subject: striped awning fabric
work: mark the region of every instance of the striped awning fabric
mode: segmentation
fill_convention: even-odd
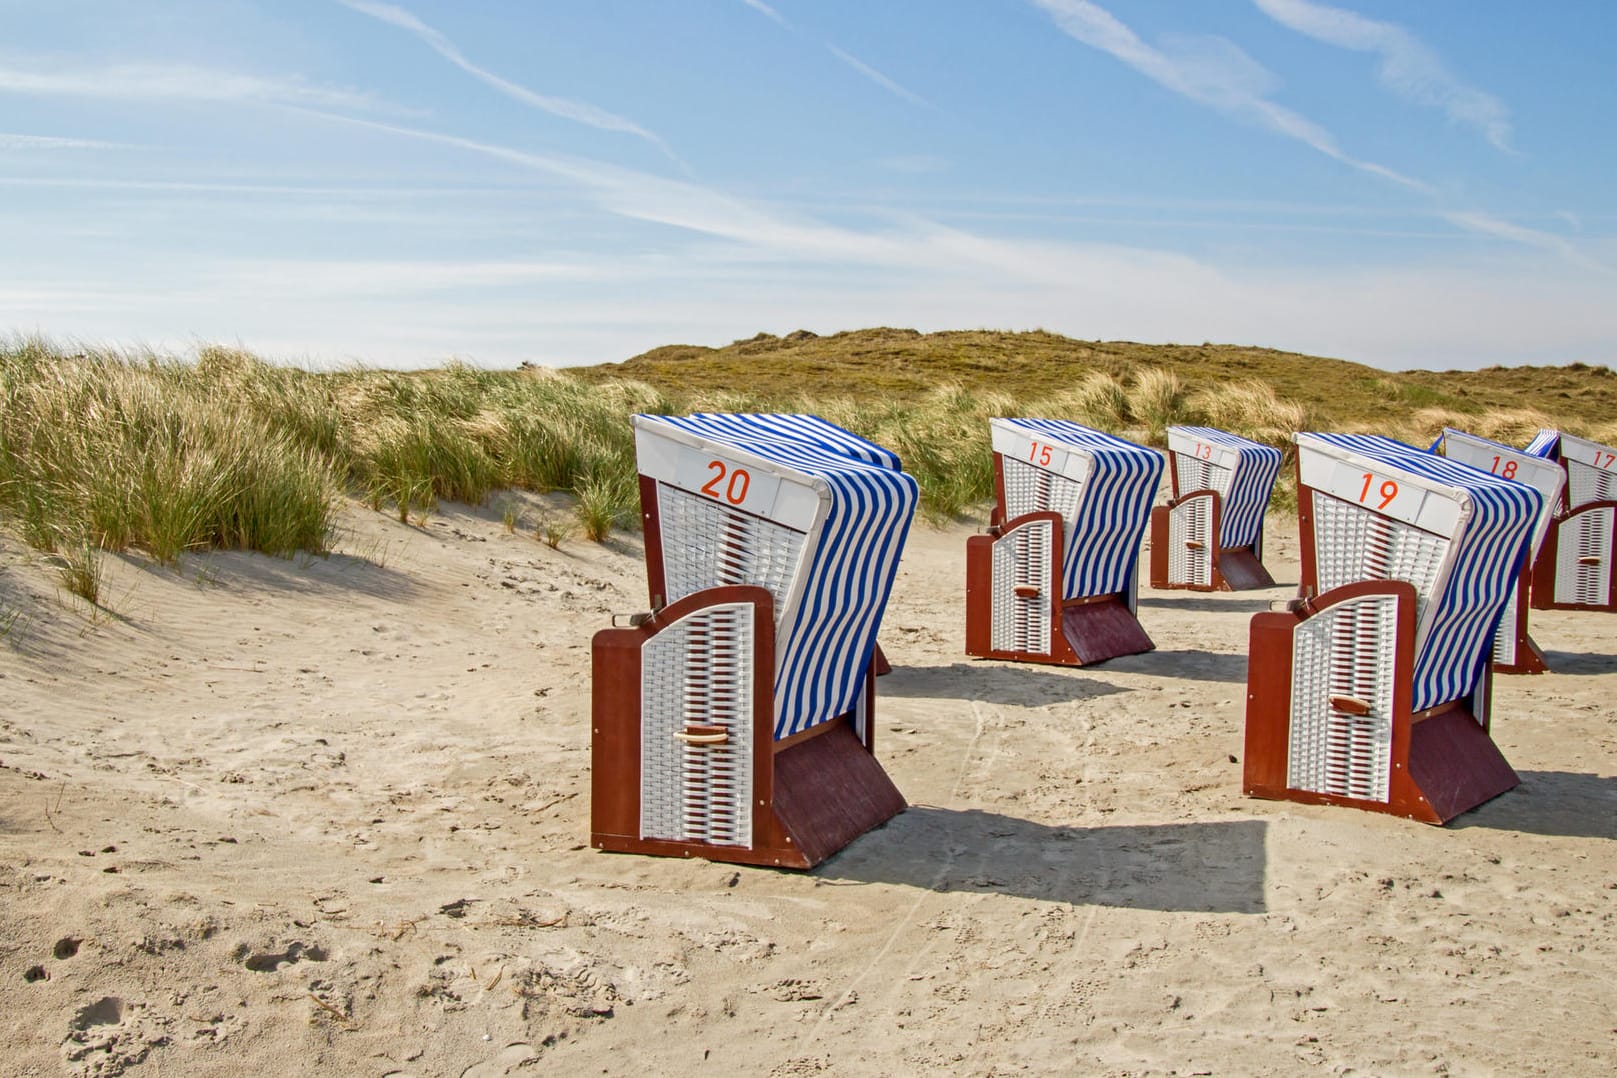
[[[1179,431],[1183,436],[1236,453],[1230,488],[1223,496],[1221,531],[1219,543],[1220,548],[1238,548],[1254,545],[1260,537],[1270,495],[1282,461],[1282,450],[1211,427],[1176,426],[1168,428],[1170,435]]]
[[[1515,577],[1541,506],[1542,496],[1528,484],[1514,482],[1382,436],[1309,433],[1294,436],[1301,451],[1313,445],[1343,451],[1355,467],[1363,466],[1367,475],[1365,508],[1374,513],[1383,481],[1417,480],[1409,486],[1451,502],[1459,511],[1441,514],[1424,509],[1417,514],[1423,523],[1447,518],[1448,563],[1436,578],[1435,595],[1422,596],[1428,601],[1416,647],[1412,709],[1419,710],[1471,695],[1491,652],[1494,631],[1516,583]],[[1417,495],[1414,489],[1398,495],[1400,500]]]
[[[1560,436],[1559,431],[1551,429],[1540,429],[1526,446],[1524,451],[1532,455],[1555,460]]]
[[[1080,598],[1125,592],[1130,584],[1151,509],[1166,459],[1157,451],[1071,421],[1028,418],[1004,418],[990,421],[1027,438],[1045,441],[1083,459],[1089,467],[1073,503],[1049,506],[1065,518],[1066,544],[1063,562],[1064,598]]]
[[[855,709],[918,499],[918,487],[892,452],[813,415],[701,414],[683,417],[635,415],[637,438],[675,430],[759,471],[767,471],[800,490],[812,491],[818,504],[811,514],[779,522],[807,532],[803,556],[777,613],[777,645],[775,738],[783,738]],[[664,529],[664,547],[683,538]]]

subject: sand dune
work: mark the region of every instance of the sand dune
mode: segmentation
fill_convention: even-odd
[[[903,1074],[1484,1073],[1607,1074],[1617,1065],[1617,648],[1608,616],[1535,612],[1535,634],[1557,673],[1497,681],[1495,734],[1523,786],[1440,829],[1360,812],[1246,800],[1239,792],[1247,620],[1297,581],[1295,520],[1271,521],[1272,592],[1221,595],[1145,591],[1140,615],[1159,650],[1079,671],[972,661],[963,656],[964,527],[914,532],[881,637],[896,670],[879,687],[880,756],[913,807],[809,874],[599,853],[588,848],[590,634],[646,602],[638,541],[547,546],[504,531],[494,513],[447,506],[418,528],[352,507],[336,555],[290,562],[232,553],[187,558],[180,573],[115,559],[108,590],[115,613],[89,619],[55,591],[49,569],[13,542],[0,543],[0,601],[23,614],[0,649],[0,1072],[23,1075],[495,1075],[529,1073]]]

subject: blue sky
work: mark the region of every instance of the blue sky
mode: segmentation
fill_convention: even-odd
[[[870,327],[1045,329],[1084,338],[1258,344],[1400,368],[1617,361],[1617,221],[1613,177],[1617,5],[1601,0],[1360,0],[1340,5],[1308,0],[531,0],[522,3],[352,0],[0,0],[0,331],[183,350],[203,341],[237,342],[278,361],[429,366],[454,357],[489,366],[613,362],[662,343],[720,344],[756,333]]]

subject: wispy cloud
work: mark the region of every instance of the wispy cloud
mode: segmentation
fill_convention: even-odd
[[[1218,39],[1177,39],[1172,52],[1147,44],[1108,11],[1086,0],[1031,0],[1049,14],[1064,32],[1082,43],[1108,53],[1169,90],[1230,115],[1244,118],[1303,144],[1349,166],[1413,190],[1431,193],[1430,186],[1378,164],[1355,158],[1344,152],[1328,131],[1302,115],[1269,99],[1274,77],[1232,43]]]
[[[212,68],[170,64],[122,64],[96,68],[71,69],[60,66],[27,69],[0,59],[0,93],[122,101],[160,101],[251,102],[360,110],[375,110],[380,103],[370,94],[344,88],[316,85],[297,78],[270,78]]]
[[[762,0],[741,0],[747,6],[763,14],[788,30],[793,29],[790,23],[776,10]]]
[[[1436,54],[1402,26],[1367,18],[1351,11],[1306,0],[1252,0],[1259,9],[1288,28],[1325,43],[1352,50],[1378,54],[1378,75],[1382,83],[1396,94],[1415,103],[1443,110],[1452,121],[1474,127],[1499,149],[1510,151],[1511,125],[1507,108],[1496,97],[1469,85],[1451,73]]]
[[[930,103],[923,98],[862,61],[833,44],[827,43],[828,50],[840,59],[873,82],[901,98],[913,104],[930,107]]]
[[[1565,237],[1520,225],[1487,213],[1475,212],[1445,211],[1440,215],[1451,223],[1468,231],[1512,241],[1556,254],[1579,266],[1605,274],[1616,272],[1609,266],[1587,256]]]
[[[118,150],[135,148],[126,144],[70,137],[44,136],[0,132],[0,150]]]
[[[411,33],[451,63],[503,94],[531,107],[555,116],[602,130],[629,134],[647,141],[677,163],[683,163],[663,139],[633,121],[587,103],[538,93],[502,77],[470,61],[460,49],[441,33],[401,7],[372,0],[339,0],[348,8]]]

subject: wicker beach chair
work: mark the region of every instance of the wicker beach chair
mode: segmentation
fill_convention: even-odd
[[[1167,432],[1172,498],[1168,504],[1151,510],[1150,584],[1154,588],[1176,588],[1201,591],[1253,589],[1274,586],[1274,580],[1262,563],[1263,520],[1283,455],[1278,449],[1212,428],[1169,426]]]
[[[1528,551],[1505,609],[1494,644],[1494,672],[1510,674],[1543,673],[1548,669],[1541,652],[1529,636],[1528,615],[1532,566],[1553,523],[1565,484],[1565,473],[1555,462],[1507,445],[1447,427],[1432,448],[1447,457],[1509,480],[1528,483],[1541,494],[1542,504],[1531,534]]]
[[[592,844],[600,849],[809,868],[905,808],[905,801],[874,756],[874,672],[877,632],[917,502],[918,488],[894,454],[814,416],[774,415],[634,416],[651,612],[596,634],[593,644]]]
[[[966,651],[973,656],[1085,666],[1118,656],[1150,651],[1154,646],[1136,617],[1140,545],[1164,462],[1159,452],[1072,422],[1023,418],[990,420],[997,500],[987,534],[970,537],[967,550]]]
[[[1517,785],[1517,777],[1489,736],[1492,640],[1512,590],[1542,499],[1530,485],[1507,480],[1386,438],[1359,435],[1298,434],[1299,520],[1302,555],[1301,595],[1290,611],[1255,614],[1250,630],[1244,788],[1249,796],[1354,806],[1439,824]]]
[[[1617,574],[1613,574],[1613,556],[1617,541],[1617,448],[1551,430],[1541,431],[1529,444],[1525,452],[1558,462],[1567,477],[1559,511],[1544,539],[1533,567],[1531,605],[1536,609],[1559,609],[1617,611]]]

